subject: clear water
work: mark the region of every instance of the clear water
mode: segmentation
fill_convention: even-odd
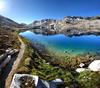
[[[31,43],[36,42],[37,42],[44,45],[49,51],[58,55],[62,55],[66,54],[75,55],[87,53],[89,52],[90,53],[100,53],[100,36],[92,35],[77,36],[69,37],[62,34],[50,35],[48,35],[36,34],[30,31],[25,31],[27,32],[23,32],[18,35],[20,35],[28,39]]]

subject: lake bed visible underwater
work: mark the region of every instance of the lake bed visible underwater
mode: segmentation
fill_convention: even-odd
[[[44,45],[47,50],[53,54],[61,56],[66,55],[71,55],[73,56],[81,54],[90,53],[100,53],[100,36],[93,35],[89,35],[75,36],[71,37],[63,35],[64,34],[49,35],[36,34],[30,31],[25,31],[27,32],[23,32],[18,35],[20,35],[27,39],[32,43],[37,42],[42,45]]]

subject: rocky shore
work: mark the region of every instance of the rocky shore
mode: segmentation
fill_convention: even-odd
[[[29,24],[27,29],[23,29],[22,31],[29,30],[33,31],[33,32],[47,35],[56,34],[62,33],[63,34],[71,36],[75,35],[76,36],[83,35],[87,35],[91,34],[100,35],[100,16],[92,17],[85,17],[71,16],[67,16],[63,19],[59,20],[49,19],[45,19],[38,21],[34,21],[33,23]]]

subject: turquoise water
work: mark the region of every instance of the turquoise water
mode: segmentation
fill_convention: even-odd
[[[25,31],[27,32],[23,32],[18,35],[20,35],[28,39],[31,43],[36,42],[37,42],[44,45],[46,48],[47,49],[51,52],[57,54],[61,55],[66,54],[76,55],[80,54],[89,53],[87,52],[92,53],[100,53],[100,36],[92,35],[77,36],[69,37],[62,34],[50,35],[48,35],[36,34],[30,31]]]

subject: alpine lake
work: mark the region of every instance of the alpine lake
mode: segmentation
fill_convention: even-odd
[[[36,43],[37,43],[44,46],[47,51],[50,52],[51,55],[54,55],[60,57],[71,56],[75,56],[89,53],[90,54],[100,54],[100,36],[94,35],[90,35],[74,36],[70,37],[63,34],[48,35],[36,34],[30,31],[25,31],[27,32],[22,32],[18,35],[20,35],[25,38],[29,40],[31,44]]]

